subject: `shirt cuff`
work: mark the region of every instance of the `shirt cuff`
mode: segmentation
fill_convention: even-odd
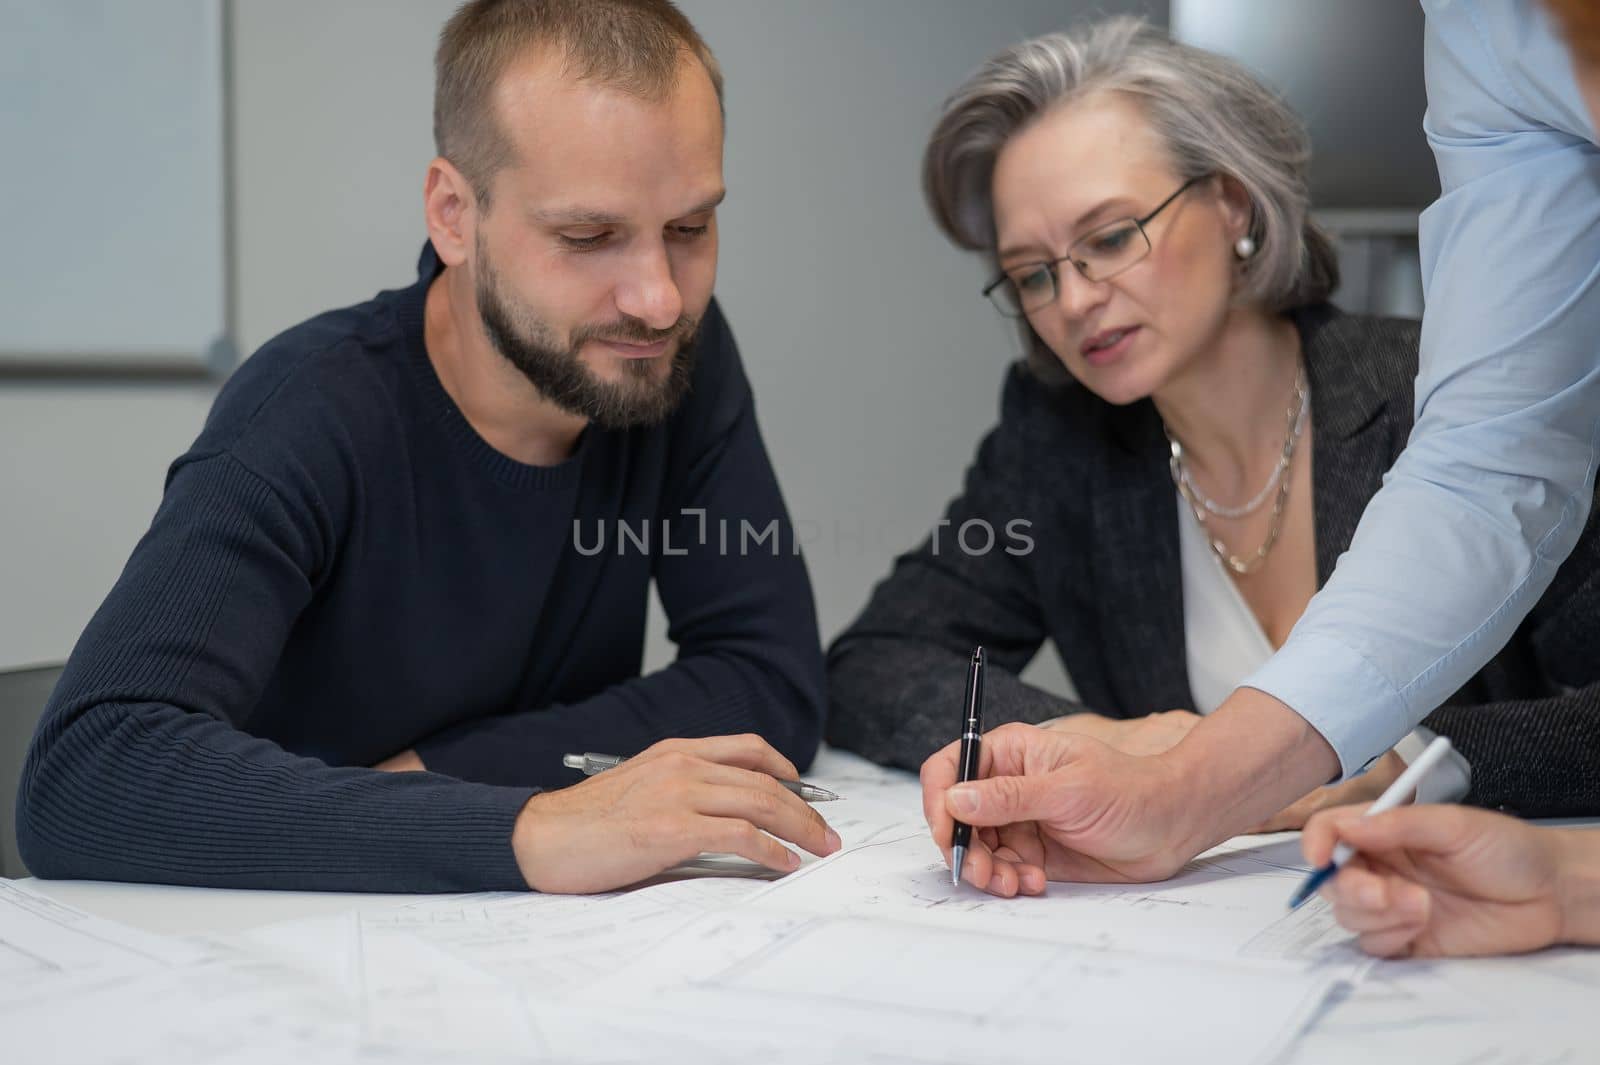
[[[1312,633],[1292,637],[1276,654],[1241,683],[1278,699],[1301,715],[1331,745],[1341,764],[1340,781],[1356,775],[1400,740],[1413,725],[1403,701],[1387,678],[1364,656],[1339,641],[1323,635]]]
[[[1415,804],[1460,802],[1470,791],[1471,765],[1461,752],[1452,747],[1445,756],[1418,784],[1414,800]],[[1436,733],[1426,727],[1417,726],[1394,747],[1395,752],[1409,767],[1436,737]]]

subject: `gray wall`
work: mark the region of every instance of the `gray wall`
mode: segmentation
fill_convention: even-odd
[[[735,328],[756,390],[762,424],[792,511],[817,538],[808,550],[825,637],[847,622],[894,555],[921,536],[954,490],[975,443],[994,416],[1000,378],[1015,341],[977,295],[982,267],[943,244],[926,218],[916,178],[921,145],[941,97],[990,51],[1022,37],[1061,27],[1085,11],[1139,8],[1164,18],[1165,1],[1094,5],[1058,0],[683,0],[727,70],[729,123],[720,296]],[[284,0],[234,5],[237,317],[244,351],[311,313],[408,281],[421,240],[420,191],[430,143],[431,49],[451,0],[349,0],[336,4]],[[0,382],[0,666],[62,658],[111,584],[156,507],[165,466],[197,433],[213,393],[207,386],[23,384]],[[655,665],[671,658],[656,624],[649,655]]]

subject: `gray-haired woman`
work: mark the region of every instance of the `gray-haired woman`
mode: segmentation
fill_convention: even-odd
[[[963,873],[995,893],[1040,892],[1046,879],[1151,879],[1168,875],[1217,836],[1228,817],[1206,808],[1205,766],[1185,759],[1180,739],[1280,645],[1330,571],[1411,428],[1418,325],[1342,314],[1325,302],[1338,282],[1334,252],[1307,215],[1307,139],[1293,112],[1233,61],[1174,43],[1135,20],[1113,18],[1081,33],[1042,36],[996,55],[950,98],[926,151],[924,179],[936,220],[957,245],[994,257],[998,273],[984,292],[1019,324],[1029,358],[1006,378],[1001,415],[934,536],[899,562],[830,653],[831,742],[893,765],[923,766],[930,824],[941,847],[950,839],[942,790],[955,780],[951,741],[969,653],[977,643],[989,650],[988,723],[1048,723],[1049,729],[1001,728],[984,747],[1000,772],[1062,765],[1046,806],[982,834]],[[1594,524],[1509,647],[1426,725],[1451,737],[1464,757],[1435,779],[1432,794],[1549,815],[1600,812],[1600,659],[1590,635],[1600,610],[1600,538]],[[1350,782],[1314,792],[1267,822],[1296,828],[1316,807],[1376,796],[1427,736],[1424,728]],[[1026,686],[1016,676],[1047,638],[1054,641],[1083,705]],[[963,530],[1013,528],[1027,521],[1027,549]]]

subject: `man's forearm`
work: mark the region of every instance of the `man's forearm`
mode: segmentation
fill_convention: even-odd
[[[1307,793],[1337,777],[1340,763],[1330,744],[1296,712],[1269,695],[1251,688],[1240,688],[1164,756],[1177,766],[1182,779],[1190,783],[1192,794],[1205,800],[1191,805],[1195,820],[1189,827],[1189,844],[1194,853],[1257,825]]]
[[[100,879],[236,888],[405,892],[515,890],[526,884],[511,848],[513,827],[529,791],[487,787],[427,774],[382,774],[298,756],[202,714],[153,703],[105,703],[74,714],[67,704],[52,704],[25,769],[18,815],[18,843],[33,873],[49,878]]]
[[[1554,830],[1557,844],[1562,924],[1559,942],[1583,945],[1600,945],[1600,830],[1579,828]]]
[[[592,751],[633,756],[662,739],[757,733],[799,766],[809,766],[821,737],[822,700],[805,698],[778,680],[729,656],[703,655],[679,660],[660,671],[618,684],[580,702],[472,720],[417,742],[414,753],[429,770],[483,783],[554,788],[575,783],[577,775],[562,765],[562,754]]]

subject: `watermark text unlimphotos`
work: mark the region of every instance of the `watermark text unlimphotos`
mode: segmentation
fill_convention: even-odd
[[[875,554],[903,547],[915,533],[892,522],[794,520],[791,531],[776,517],[763,524],[723,518],[710,521],[704,508],[685,508],[677,519],[573,521],[573,545],[580,555],[591,557],[607,553],[622,555],[632,552],[665,556],[683,556],[709,549],[722,556],[799,554],[804,549],[839,555],[847,550]],[[999,528],[986,519],[973,518],[957,523],[941,518],[927,535],[928,547],[934,555],[957,551],[974,558],[1000,550],[1014,557],[1033,553],[1032,521],[1022,518],[1009,519]]]

